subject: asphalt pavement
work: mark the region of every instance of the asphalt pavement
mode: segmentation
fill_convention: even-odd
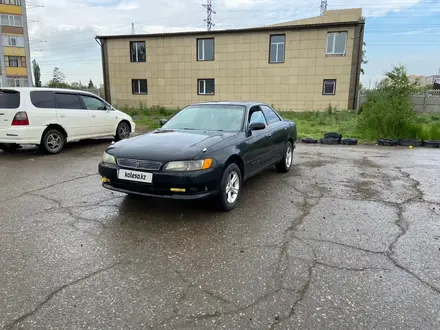
[[[32,149],[20,150],[14,154],[0,153],[0,328],[11,329],[390,329],[440,329],[440,150],[420,148],[413,149],[366,146],[343,146],[297,145],[293,170],[285,175],[268,170],[246,183],[238,207],[230,213],[217,213],[209,203],[183,202],[129,197],[102,189],[96,167],[109,139],[72,144],[57,156],[44,156]]]

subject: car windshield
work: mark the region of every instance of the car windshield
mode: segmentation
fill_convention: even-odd
[[[185,108],[177,114],[164,125],[162,129],[200,130],[209,131],[217,131],[236,132],[241,130],[244,118],[245,110],[245,106],[233,105],[193,105]]]

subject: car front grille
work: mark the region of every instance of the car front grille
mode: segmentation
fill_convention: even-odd
[[[141,160],[122,158],[118,158],[117,161],[118,165],[124,167],[128,168],[145,170],[152,171],[159,171],[162,164],[161,162],[150,161],[148,160]]]

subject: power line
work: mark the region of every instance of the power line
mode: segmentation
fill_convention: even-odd
[[[207,17],[204,21],[206,22],[207,27],[207,31],[211,31],[212,27],[215,26],[212,19],[212,15],[216,13],[214,9],[212,4],[212,0],[207,0],[207,3],[202,5],[202,7],[204,7],[206,9]]]

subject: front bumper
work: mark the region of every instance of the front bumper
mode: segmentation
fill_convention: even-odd
[[[103,187],[115,191],[152,197],[187,200],[204,199],[218,194],[221,179],[223,172],[223,166],[217,166],[209,170],[189,172],[162,172],[164,171],[149,172],[153,174],[153,182],[149,184],[119,179],[117,174],[119,169],[127,169],[116,165],[107,164],[101,162],[98,167],[100,175],[104,178]]]

